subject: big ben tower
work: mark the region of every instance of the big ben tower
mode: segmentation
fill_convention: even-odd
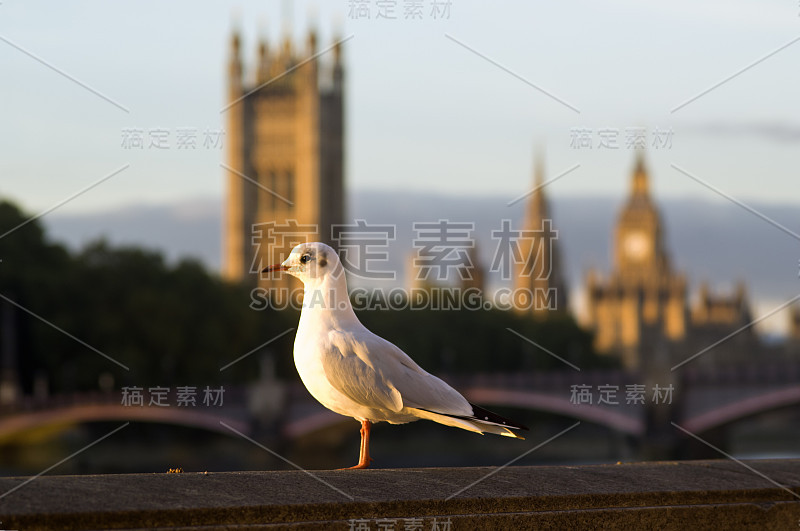
[[[590,272],[587,285],[589,323],[595,332],[595,346],[599,352],[620,356],[624,366],[630,369],[639,367],[643,355],[685,338],[687,333],[686,290],[686,279],[672,270],[665,247],[661,220],[657,209],[650,195],[648,174],[642,157],[638,156],[632,177],[630,194],[619,216],[613,241],[613,271],[607,279],[600,279],[594,272]]]
[[[638,156],[632,178],[632,190],[619,218],[615,233],[614,256],[616,270],[630,281],[646,282],[648,278],[658,277],[669,273],[669,261],[664,248],[660,216],[650,196],[648,177],[642,157]]]

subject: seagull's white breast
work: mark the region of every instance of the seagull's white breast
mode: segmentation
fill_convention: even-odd
[[[313,312],[304,311],[300,320],[294,346],[294,359],[297,370],[303,383],[313,397],[328,409],[340,414],[353,417],[358,420],[385,421],[393,423],[402,423],[417,420],[417,416],[401,411],[395,412],[376,406],[366,405],[356,402],[333,386],[330,380],[330,375],[326,373],[323,358],[332,354],[336,349],[331,340],[331,335],[344,333],[316,322],[318,315]]]

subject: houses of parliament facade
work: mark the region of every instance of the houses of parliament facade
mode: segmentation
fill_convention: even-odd
[[[699,359],[697,363],[721,363],[742,361],[751,355],[758,343],[750,323],[752,319],[744,283],[739,283],[733,292],[726,294],[712,293],[707,284],[702,284],[694,304],[690,306],[687,277],[675,269],[665,242],[664,228],[660,213],[650,194],[650,180],[644,160],[640,154],[632,172],[629,194],[619,214],[613,236],[611,273],[604,277],[590,269],[586,279],[586,324],[595,332],[595,348],[601,353],[618,356],[626,368],[637,369],[645,358],[659,358],[661,362],[670,365],[710,346],[720,339],[731,336]]]
[[[638,155],[631,175],[629,193],[619,213],[613,234],[611,271],[606,276],[590,269],[585,280],[585,312],[582,323],[594,333],[594,349],[601,354],[617,358],[623,367],[630,370],[644,369],[643,363],[658,363],[663,370],[693,353],[709,349],[696,363],[736,363],[750,358],[760,345],[751,324],[752,318],[744,283],[739,283],[733,292],[727,294],[713,293],[705,282],[701,286],[695,302],[691,306],[687,278],[674,268],[665,240],[664,227],[659,210],[650,193],[650,179],[643,156]],[[534,275],[517,274],[514,287],[557,294],[554,307],[534,307],[526,310],[535,318],[547,318],[551,312],[567,312],[566,291],[558,239],[545,190],[541,167],[535,171],[535,188],[528,201],[523,226],[525,230],[538,231],[545,241],[527,243],[541,250],[533,255],[539,263],[522,265]],[[798,335],[799,312],[795,312],[792,321],[792,336]],[[545,276],[534,274],[543,267],[542,263],[549,264],[549,274]]]
[[[258,44],[255,68],[246,76],[243,66],[240,34],[232,34],[228,70],[226,197],[223,242],[223,276],[228,280],[266,287],[290,285],[292,278],[264,278],[256,273],[273,260],[285,257],[294,245],[311,237],[331,244],[331,225],[344,223],[344,71],[339,43],[319,52],[315,32],[310,32],[302,50],[294,49],[289,37],[273,50],[265,41]],[[740,283],[732,293],[718,294],[702,284],[691,306],[687,277],[675,268],[665,242],[663,221],[650,189],[650,177],[642,155],[634,163],[628,195],[619,213],[613,235],[611,272],[605,276],[591,270],[585,279],[586,309],[584,323],[594,334],[596,351],[617,358],[626,369],[639,369],[643,361],[659,358],[666,364],[713,345],[713,351],[701,356],[697,363],[727,363],[751,357],[758,346],[745,285]],[[556,294],[553,307],[527,309],[533,318],[547,318],[552,311],[567,312],[567,294],[557,240],[543,183],[541,160],[535,170],[535,190],[528,199],[523,227],[540,231],[541,242],[527,242],[544,251],[526,254],[530,260],[547,260],[549,275],[539,275],[542,263],[522,264],[521,268],[534,274],[516,274],[514,287]],[[271,239],[269,229],[279,225],[290,229],[296,223],[299,239]],[[789,343],[800,347],[800,312],[794,309]],[[317,231],[309,237],[308,227]]]

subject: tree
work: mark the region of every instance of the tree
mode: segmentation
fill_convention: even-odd
[[[219,368],[253,349],[295,324],[295,315],[271,310],[257,311],[250,308],[249,292],[244,287],[227,283],[192,260],[169,266],[159,253],[132,247],[113,248],[103,241],[95,242],[73,256],[62,246],[48,242],[37,220],[29,221],[17,207],[7,202],[0,204],[0,244],[0,295],[6,298],[2,302],[13,307],[20,375],[25,391],[30,392],[35,374],[48,376],[52,392],[97,389],[99,374],[112,373],[118,385],[144,386],[203,385],[215,383],[240,383],[254,378],[258,352],[222,373]],[[269,346],[282,357],[278,366],[284,374],[289,368],[292,337],[288,335]]]

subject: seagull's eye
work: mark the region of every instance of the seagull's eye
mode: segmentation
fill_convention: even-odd
[[[301,264],[306,264],[310,259],[310,255],[306,254],[306,255],[301,256],[300,261]]]

